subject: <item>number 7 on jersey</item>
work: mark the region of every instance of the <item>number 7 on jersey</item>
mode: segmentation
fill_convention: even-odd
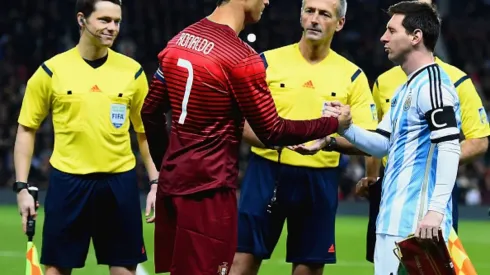
[[[193,68],[191,62],[185,59],[183,59],[179,58],[178,61],[177,65],[184,68],[188,71],[188,75],[185,88],[185,91],[182,103],[182,108],[181,115],[180,115],[178,123],[183,125],[187,115],[187,106],[192,87],[194,74],[193,73]]]

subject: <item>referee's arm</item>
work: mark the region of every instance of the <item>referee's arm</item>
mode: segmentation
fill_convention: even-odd
[[[141,110],[146,96],[148,92],[148,84],[146,76],[142,68],[135,74],[136,92],[133,97],[134,103],[131,107],[131,121],[136,134],[139,149],[141,157],[147,172],[150,181],[157,180],[159,174],[150,153],[148,143],[143,124],[141,117]]]
[[[457,81],[454,84],[460,99],[461,117],[462,123],[461,127],[465,138],[461,143],[460,165],[466,164],[471,162],[485,154],[488,148],[488,137],[490,134],[490,130],[487,118],[486,117],[486,111],[483,106],[482,102],[470,78],[466,74]]]
[[[28,183],[28,177],[34,148],[36,133],[37,130],[48,114],[51,107],[50,95],[51,87],[51,79],[53,74],[51,70],[47,65],[43,64],[33,75],[28,81],[18,120],[19,124],[14,147],[14,162],[16,181],[24,182]]]
[[[31,164],[35,141],[36,132],[39,127],[48,114],[51,107],[51,78],[53,73],[44,63],[33,75],[28,81],[18,121],[19,125],[14,146],[14,162],[16,182],[28,183],[28,177]],[[37,204],[29,194],[26,188],[17,193],[17,201],[22,219],[23,229],[25,233],[28,216],[37,216],[35,204]]]

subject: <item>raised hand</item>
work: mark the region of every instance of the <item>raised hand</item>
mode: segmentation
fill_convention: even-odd
[[[343,105],[338,101],[334,101],[328,102],[330,101],[325,101],[322,111],[322,116],[325,117],[333,117],[337,118],[341,113],[340,109]]]
[[[339,124],[338,129],[338,133],[342,134],[345,130],[349,128],[352,123],[352,117],[350,111],[350,106],[346,105],[344,105],[340,107],[340,109],[341,115],[338,116],[338,120]]]

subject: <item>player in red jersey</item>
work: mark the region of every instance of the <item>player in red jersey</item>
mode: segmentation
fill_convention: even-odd
[[[218,2],[218,7],[210,16],[186,28],[170,41],[165,49],[158,56],[160,66],[154,76],[142,110],[142,116],[153,160],[160,169],[159,185],[157,192],[155,228],[155,269],[157,273],[170,271],[172,275],[202,275],[221,274],[227,274],[236,249],[237,235],[237,213],[236,188],[238,169],[239,148],[245,117],[259,139],[266,145],[293,145],[324,137],[336,131],[338,123],[336,118],[324,118],[308,121],[288,121],[279,117],[265,80],[265,68],[260,56],[237,36],[246,24],[257,22],[269,1],[259,0],[229,0],[223,3]],[[169,137],[166,130],[166,113],[172,109],[172,123]]]

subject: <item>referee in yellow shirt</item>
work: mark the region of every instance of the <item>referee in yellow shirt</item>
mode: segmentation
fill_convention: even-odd
[[[139,191],[135,169],[135,159],[131,147],[129,128],[131,123],[137,134],[140,152],[151,180],[158,179],[158,173],[149,154],[146,138],[140,115],[140,111],[148,90],[147,79],[140,65],[132,59],[109,49],[118,35],[121,18],[121,0],[76,0],[77,20],[82,34],[77,46],[44,62],[28,81],[18,121],[19,125],[15,144],[14,155],[16,182],[14,186],[24,226],[28,215],[35,215],[33,198],[27,192],[28,178],[37,130],[47,115],[51,112],[54,129],[54,149],[50,160],[51,170],[44,210],[45,214],[42,244],[41,263],[46,265],[46,275],[71,274],[72,268],[83,268],[92,239],[98,264],[108,265],[112,275],[135,274],[137,265],[147,259],[143,238]],[[151,190],[147,203],[150,207],[154,202],[155,189]]]
[[[261,144],[254,141],[260,147],[253,147],[245,176],[242,182],[239,205],[239,232],[238,247],[230,274],[257,274],[262,259],[269,259],[280,236],[286,219],[288,229],[286,262],[293,263],[293,274],[322,274],[324,264],[332,264],[336,262],[335,232],[335,218],[338,201],[338,188],[340,177],[339,161],[341,154],[332,150],[350,149],[354,152],[360,153],[342,137],[329,139],[328,151],[322,151],[312,156],[305,156],[287,149],[282,150],[280,156],[276,150],[260,148]],[[302,38],[298,43],[265,52],[261,56],[267,71],[267,82],[275,102],[280,117],[295,120],[320,118],[325,101],[338,101],[351,106],[354,123],[366,128],[374,130],[377,124],[376,109],[367,79],[360,68],[329,48],[335,32],[340,31],[344,25],[347,6],[346,0],[304,0],[301,13],[301,24],[304,30]],[[243,139],[251,143],[249,136],[251,130],[246,126]],[[276,194],[277,202],[268,210],[268,204]]]
[[[488,148],[488,137],[490,134],[490,130],[485,111],[480,98],[469,76],[456,67],[444,62],[438,58],[435,58],[435,62],[449,75],[455,86],[460,99],[461,117],[462,124],[461,128],[464,136],[464,140],[461,144],[460,164],[466,164],[485,153]],[[378,111],[378,118],[381,120],[384,114],[386,114],[391,104],[390,100],[398,87],[406,82],[407,77],[400,67],[396,66],[378,77],[373,88],[373,95]],[[375,231],[376,220],[378,215],[381,196],[381,186],[382,178],[376,183],[375,178],[364,178],[358,183],[359,189],[359,193],[365,193],[369,189],[370,212],[368,226],[366,259],[373,263],[374,249],[376,240]],[[453,227],[457,232],[458,226],[458,202],[459,194],[457,186],[455,184],[453,191],[452,199],[453,203]],[[382,164],[384,166],[380,170],[380,176],[382,177],[387,158],[385,157]],[[380,167],[380,161],[376,159],[377,166]]]

